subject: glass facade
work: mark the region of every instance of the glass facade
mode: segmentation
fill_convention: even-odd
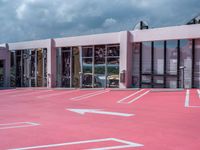
[[[41,49],[31,49],[21,50],[11,51],[11,83],[10,81],[11,87],[46,87],[47,85],[47,49],[39,48]]]
[[[164,86],[164,41],[155,41],[157,42],[153,42],[153,67],[152,65],[153,69],[153,83],[155,88],[163,88]]]
[[[193,52],[193,58],[192,62],[193,66],[192,66],[194,71],[193,72],[193,81],[192,81],[194,89],[195,88],[200,88],[200,39],[196,39],[194,40],[193,41],[193,45],[192,47],[196,50],[194,51]]]
[[[94,84],[94,68],[93,70],[94,66],[94,46],[89,46],[85,47],[82,47],[82,58],[81,62],[83,63],[81,63],[82,69],[82,76],[81,74],[82,85],[80,86],[87,88],[92,88]]]
[[[119,55],[120,50],[119,49],[119,45],[96,45],[98,46],[94,46],[82,47],[82,87],[89,88],[93,87],[95,88],[110,87],[114,88],[119,87]]]
[[[200,39],[181,39],[179,40],[149,41],[138,43],[133,43],[132,48],[132,87],[153,88],[200,88]],[[120,44],[109,44],[107,45],[96,45],[65,47],[56,47],[56,87],[71,88],[119,88],[120,48]],[[47,87],[47,48],[38,48],[36,49],[27,49],[10,51],[10,71],[11,87]],[[4,62],[0,59],[0,85],[3,86],[3,82],[5,70],[3,66]],[[55,79],[53,76],[52,85],[55,86]],[[129,84],[129,77],[127,83]]]
[[[4,61],[2,60],[0,60],[0,87],[4,87]]]
[[[56,52],[57,54],[57,64],[56,69],[57,67],[56,80],[56,86],[59,87],[71,88],[72,87],[80,87],[80,81],[79,77],[80,67],[80,52],[78,47],[64,47],[60,48],[57,48]]]
[[[177,59],[179,58],[178,55],[178,42],[177,40],[174,40],[170,41],[166,41],[166,88],[177,88],[179,87],[178,84],[179,81],[178,76],[179,69],[178,64],[179,60]]]
[[[115,46],[116,45],[109,45],[111,46],[107,46],[107,58],[106,62],[107,66],[106,68],[107,70],[106,69],[107,76],[106,74],[107,78],[107,87],[115,88],[119,87],[119,64],[120,50],[119,45]]]
[[[119,45],[93,45],[95,46],[91,46],[73,47],[57,48],[57,76],[56,78],[57,82],[56,86],[59,87],[75,87],[92,88],[119,87]]]
[[[133,70],[132,83],[133,87],[144,87],[151,88],[149,87],[158,88],[189,88],[194,87],[199,88],[200,86],[199,62],[200,54],[199,46],[200,44],[199,40],[180,40],[158,41],[152,41],[140,43],[133,43]]]

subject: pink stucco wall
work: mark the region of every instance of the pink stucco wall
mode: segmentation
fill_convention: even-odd
[[[94,45],[111,44],[115,44],[120,42],[120,32],[115,32],[117,33],[108,33],[92,35],[80,36],[72,37],[60,38],[54,39],[55,41],[55,45],[56,47],[73,46],[79,46]]]

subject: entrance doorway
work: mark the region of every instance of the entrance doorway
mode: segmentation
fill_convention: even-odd
[[[79,48],[77,47],[64,47],[60,48],[57,48],[57,71],[56,76],[57,74],[56,81],[57,87],[61,87],[66,88],[76,87],[76,88],[80,87],[80,81],[79,77],[80,69],[80,59]]]

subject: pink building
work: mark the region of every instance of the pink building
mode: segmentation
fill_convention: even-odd
[[[200,24],[193,24],[191,25],[186,25],[160,28],[128,31],[91,35],[51,39],[41,40],[13,43],[9,43],[0,45],[0,87],[40,87],[91,88],[129,88],[133,87],[164,88],[200,88]]]

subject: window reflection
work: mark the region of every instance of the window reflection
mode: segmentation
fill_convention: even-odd
[[[118,87],[119,83],[119,45],[98,45],[94,46],[82,47],[82,63],[83,73],[82,82],[83,87]]]
[[[95,49],[95,64],[105,64],[105,46],[96,46]]]
[[[92,64],[93,59],[91,58],[83,58],[83,61],[84,65],[88,64]]]
[[[2,60],[0,60],[0,87],[3,87],[4,85],[4,61]]]
[[[167,57],[166,63],[167,71],[166,69],[167,74],[172,75],[176,75],[177,73],[177,48],[178,44],[177,40],[172,41],[174,40],[170,41],[167,41],[167,54],[166,58]]]
[[[82,50],[82,57],[93,57],[93,47],[83,47]]]
[[[119,46],[110,46],[112,47],[108,47],[107,54],[107,56],[119,56]]]
[[[71,70],[71,51],[69,50],[63,49],[62,54],[62,87],[70,87]]]
[[[143,61],[142,66],[142,73],[151,73],[151,42],[144,42],[142,45],[142,63]]]
[[[164,41],[156,41],[158,42],[154,42],[154,61],[153,59],[154,63],[154,74],[156,74],[163,75],[164,73]]]
[[[200,39],[195,39],[195,52],[194,61],[195,59],[194,68],[194,85],[192,85],[196,88],[200,88]]]
[[[107,87],[115,88],[119,87],[119,58],[120,52],[119,45],[109,45],[107,49]]]

